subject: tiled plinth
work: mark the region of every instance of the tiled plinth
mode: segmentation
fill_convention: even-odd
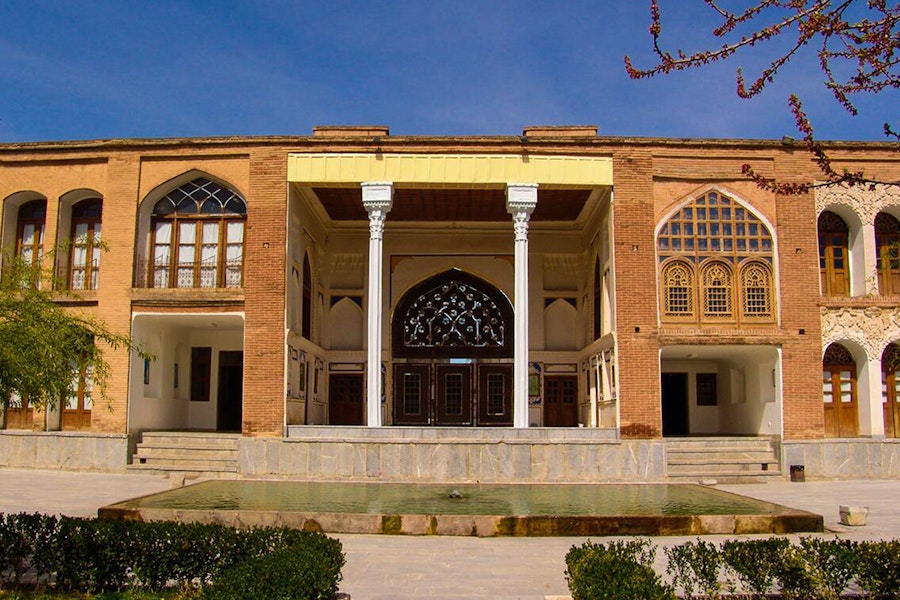
[[[782,461],[786,473],[791,465],[800,465],[804,467],[805,479],[865,479],[896,478],[900,477],[900,439],[850,438],[826,439],[782,442]]]
[[[0,431],[0,466],[19,468],[82,470],[109,472],[124,471],[126,467],[128,440],[125,434],[109,434],[90,432],[39,432],[19,430]]]
[[[281,439],[243,438],[241,446],[241,473],[253,477],[284,477],[296,479],[461,482],[502,483],[663,481],[665,477],[664,445],[661,440],[616,440],[612,431],[597,429],[522,429],[402,428],[398,427],[370,428],[300,427],[291,429],[289,438]]]

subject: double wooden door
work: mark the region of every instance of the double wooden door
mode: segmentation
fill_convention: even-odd
[[[402,363],[394,365],[393,382],[393,421],[394,425],[445,426],[512,425],[512,369],[510,365],[489,364],[417,363]]]
[[[882,386],[883,390],[882,394],[885,436],[891,438],[896,438],[900,437],[900,371],[883,372]]]
[[[823,395],[825,430],[826,437],[856,437],[858,433],[858,411],[856,386],[855,365],[847,364],[845,365],[824,365],[823,370]]]

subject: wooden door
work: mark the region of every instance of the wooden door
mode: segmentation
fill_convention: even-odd
[[[688,389],[688,373],[662,373],[661,380],[662,424],[663,436],[683,436],[689,434]]]
[[[900,371],[883,372],[882,390],[885,436],[893,438],[900,437]]]
[[[482,365],[478,367],[479,375],[478,398],[478,424],[492,426],[511,426],[513,421],[512,408],[512,402],[513,370],[511,365]]]
[[[15,394],[10,399],[8,409],[7,407],[5,417],[6,421],[5,425],[7,429],[32,429],[34,421],[33,414],[33,408],[30,406],[27,398],[21,398]]]
[[[472,424],[472,365],[450,365],[438,364],[436,368],[436,400],[435,425],[467,425]]]
[[[364,425],[363,402],[363,374],[331,374],[329,378],[329,425]]]
[[[545,376],[544,381],[544,427],[577,427],[577,376]]]
[[[430,423],[431,386],[430,375],[430,365],[414,364],[396,364],[394,368],[393,389],[393,412],[394,416],[393,423],[397,425],[426,425]]]
[[[91,370],[87,369],[75,375],[72,385],[62,407],[61,426],[62,430],[90,430],[92,409],[92,385]]]
[[[826,437],[856,437],[858,433],[858,410],[857,403],[855,365],[824,365],[823,370],[823,395],[825,430]]]
[[[217,429],[221,431],[241,431],[242,407],[243,359],[243,351],[220,351],[219,358],[217,406],[218,412]]]

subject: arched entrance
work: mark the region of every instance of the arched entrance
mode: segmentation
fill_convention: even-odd
[[[891,438],[900,437],[900,348],[897,344],[891,343],[884,350],[882,356],[882,397],[884,421],[885,436]]]
[[[858,415],[856,363],[852,355],[848,349],[839,343],[832,343],[826,350],[823,360],[823,394],[825,433],[826,437],[858,437]]]
[[[513,308],[507,297],[489,282],[457,269],[449,269],[414,286],[402,297],[393,313],[392,328],[393,374],[393,425],[479,426],[512,426],[513,350]]]

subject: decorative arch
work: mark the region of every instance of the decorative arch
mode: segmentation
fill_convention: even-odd
[[[834,342],[826,348],[823,359],[823,398],[825,433],[826,437],[856,437],[859,432],[859,424],[857,394],[857,365],[852,353],[844,344]]]
[[[507,297],[496,287],[484,280],[460,270],[453,268],[423,281],[409,289],[399,301],[393,313],[392,328],[393,354],[400,357],[445,358],[456,357],[461,358],[494,357],[511,358],[513,354],[513,308]]]
[[[150,214],[150,258],[147,262],[149,287],[196,288],[238,288],[243,286],[243,251],[247,209],[246,202],[235,190],[205,177],[196,177],[170,190],[152,203]]]
[[[894,216],[886,212],[879,212],[876,216],[874,221],[876,248],[876,266],[878,277],[878,293],[883,296],[900,295],[900,221]]]
[[[703,318],[707,320],[715,319],[720,320],[733,320],[735,316],[734,305],[734,277],[731,267],[725,262],[721,260],[712,260],[703,264],[701,272],[701,285],[703,292]]]
[[[544,312],[544,349],[549,350],[562,350],[571,351],[577,349],[577,339],[578,329],[577,325],[578,313],[571,299],[557,298],[552,300],[548,299]]]
[[[313,296],[312,271],[310,263],[309,252],[304,253],[302,277],[301,322],[301,336],[311,341],[312,333],[312,300]]]
[[[850,229],[844,219],[836,213],[826,210],[821,213],[817,220],[817,225],[821,286],[823,296],[850,296],[850,262],[849,247]]]
[[[67,263],[67,283],[70,290],[94,290],[98,288],[100,264],[102,252],[101,234],[103,201],[100,197],[86,197],[71,206],[69,235],[67,247],[69,252]]]
[[[661,321],[741,322],[745,317],[755,322],[775,322],[775,241],[770,224],[749,206],[713,187],[674,208],[657,228],[656,241],[660,273]],[[746,273],[756,277],[745,277],[741,265],[751,263],[759,266]],[[757,304],[748,303],[750,297],[757,298]]]
[[[743,320],[771,320],[774,314],[773,304],[772,273],[769,265],[759,261],[751,260],[741,265],[740,276],[741,302],[741,311]]]
[[[882,354],[881,362],[882,376],[882,400],[885,436],[891,438],[900,438],[900,345],[892,342],[886,346]]]
[[[332,305],[330,311],[330,323],[331,341],[330,350],[362,350],[364,346],[366,321],[364,312],[354,299],[348,297],[332,298]]]
[[[675,259],[663,265],[661,277],[663,292],[663,314],[666,319],[683,319],[692,320],[696,318],[696,313],[694,297],[694,267],[684,260]]]
[[[602,282],[600,260],[600,256],[597,255],[594,262],[593,279],[593,293],[592,297],[593,311],[593,339],[599,339],[603,333],[602,293]]]

